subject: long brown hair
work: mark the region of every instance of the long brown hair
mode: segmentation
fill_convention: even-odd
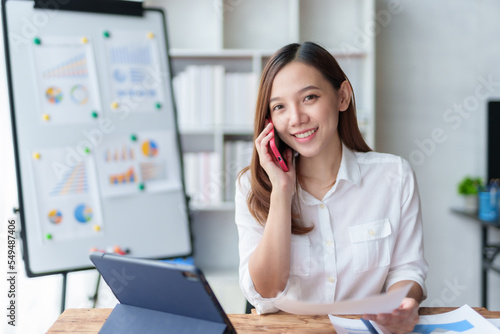
[[[335,89],[339,90],[342,82],[347,81],[352,88],[348,79],[333,56],[326,50],[313,42],[305,42],[301,44],[295,43],[284,46],[273,55],[264,68],[261,78],[257,100],[254,124],[254,141],[264,129],[266,118],[270,115],[269,104],[272,86],[276,74],[285,66],[293,61],[297,61],[316,68]],[[270,197],[272,186],[268,176],[260,165],[258,154],[254,146],[251,164],[240,172],[239,177],[250,170],[251,174],[251,189],[247,198],[247,203],[250,213],[263,227],[266,223],[270,205]],[[371,150],[364,140],[358,127],[354,95],[354,91],[348,108],[343,112],[339,113],[338,132],[342,143],[352,150],[360,152],[367,152]],[[299,203],[295,195],[295,201],[292,207],[292,222],[291,233],[300,235],[312,231],[313,226],[305,226],[301,224]]]

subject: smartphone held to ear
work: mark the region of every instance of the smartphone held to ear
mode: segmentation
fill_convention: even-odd
[[[274,128],[273,126],[273,132],[274,136],[271,139],[269,143],[271,150],[273,153],[281,168],[284,172],[288,172],[290,170],[289,169],[284,158],[279,149],[280,148],[280,144],[279,137]],[[271,124],[273,122],[269,119],[268,119]]]

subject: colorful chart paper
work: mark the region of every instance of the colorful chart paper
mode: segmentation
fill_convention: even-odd
[[[67,148],[37,149],[38,159],[32,158],[31,168],[34,181],[34,192],[36,196],[40,234],[40,238],[45,242],[65,242],[90,237],[95,237],[94,225],[100,225],[100,233],[104,233],[94,156],[90,154],[74,155],[76,151],[69,150]],[[48,234],[52,238],[46,238]]]
[[[81,43],[80,39],[76,37],[45,36],[41,44],[32,46],[33,55],[32,56],[35,67],[35,80],[40,98],[40,103],[38,113],[38,119],[46,126],[70,123],[84,123],[95,122],[91,115],[93,111],[102,111],[101,103],[92,43]]]
[[[156,104],[164,104],[164,94],[166,82],[162,76],[162,69],[157,41],[155,38],[147,38],[147,32],[129,31],[113,31],[106,40],[109,79],[112,94],[109,103],[115,102],[121,106],[125,106],[128,112],[153,112],[157,111]]]
[[[122,135],[110,136],[104,139],[103,143],[97,148],[97,166],[101,190],[104,196],[136,196],[144,192],[150,192],[167,191],[171,189],[179,189],[183,186],[175,175],[179,175],[178,167],[168,157],[176,155],[174,132],[170,131],[139,132],[131,136]]]

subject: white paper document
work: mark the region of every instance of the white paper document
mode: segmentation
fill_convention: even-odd
[[[422,316],[420,316],[420,320],[411,333],[419,334],[444,333],[457,333],[457,332],[469,334],[489,334],[500,333],[500,329],[496,327],[489,321],[483,317],[469,306],[465,305],[453,311],[441,314]]]
[[[496,319],[487,319],[488,321],[500,330],[500,318]]]
[[[420,320],[413,330],[410,334],[441,334],[446,333],[453,334],[457,333],[474,334],[491,334],[500,333],[498,326],[500,323],[499,319],[486,319],[467,305],[465,305],[453,311],[445,313],[433,315],[420,316]],[[338,334],[349,334],[353,333],[360,334],[368,333],[381,334],[387,334],[387,330],[373,322],[368,322],[373,326],[366,325],[362,320],[354,319],[348,319],[329,315],[330,320],[335,329]]]
[[[357,300],[350,300],[333,303],[312,303],[294,300],[290,299],[285,296],[279,297],[275,302],[275,306],[283,311],[290,313],[304,315],[335,314],[369,314],[390,313],[400,306],[401,302],[411,288],[411,284],[399,289],[392,290],[386,293]]]
[[[391,334],[391,332],[381,326],[378,325],[374,322],[366,320],[370,323],[371,327],[369,329],[364,322],[358,319],[350,319],[332,316],[333,315],[329,315],[330,320],[334,327],[337,334],[361,334],[370,333],[379,334],[377,333],[386,334]]]

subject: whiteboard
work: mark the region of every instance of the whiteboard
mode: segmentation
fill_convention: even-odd
[[[179,137],[173,100],[164,13],[160,10],[147,9],[139,16],[43,9],[35,9],[32,1],[11,0],[4,3],[3,11],[10,98],[17,168],[23,254],[28,276],[37,276],[90,268],[89,252],[93,250],[126,252],[136,257],[159,259],[190,255],[192,251],[190,227],[183,181]]]

